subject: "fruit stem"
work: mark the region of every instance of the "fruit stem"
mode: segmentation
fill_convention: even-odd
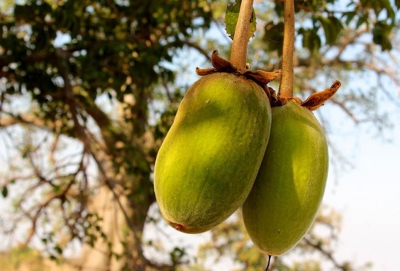
[[[282,65],[282,72],[279,90],[279,97],[285,100],[293,97],[294,72],[293,69],[294,46],[295,34],[295,21],[294,4],[294,0],[284,0],[284,38],[283,42]]]
[[[247,48],[248,46],[250,29],[253,12],[253,0],[242,0],[241,4],[238,18],[235,30],[231,51],[231,56],[230,60],[233,65],[234,66],[240,69],[245,69],[246,67]]]
[[[268,256],[268,261],[265,271],[269,271],[269,267],[271,262],[271,257],[273,256],[269,255]]]

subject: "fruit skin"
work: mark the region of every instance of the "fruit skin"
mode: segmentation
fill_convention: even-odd
[[[164,141],[157,156],[155,167],[154,185],[156,198],[162,215],[168,223],[176,229],[188,233],[201,233],[214,227],[226,219],[243,204],[251,189],[257,174],[268,142],[271,123],[271,110],[268,98],[263,89],[253,81],[242,76],[226,73],[216,73],[206,76],[197,81],[188,91],[182,100],[173,124]]]
[[[297,104],[293,101],[289,101],[286,105],[272,108],[272,123],[270,137],[266,152],[259,172],[251,192],[244,204],[242,209],[245,226],[253,242],[262,250],[270,255],[276,256],[281,255],[293,248],[303,237],[312,225],[324,194],[329,165],[327,142],[322,128],[318,121],[309,110]]]

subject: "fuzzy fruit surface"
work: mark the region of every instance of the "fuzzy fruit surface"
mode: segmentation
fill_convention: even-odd
[[[270,137],[266,152],[259,172],[251,192],[244,204],[242,209],[245,226],[253,242],[262,250],[268,254],[277,256],[285,253],[295,246],[308,231],[314,220],[323,197],[328,171],[328,153],[327,142],[322,128],[318,121],[309,110],[300,106],[293,101],[289,101],[286,105],[272,108],[272,123]]]
[[[243,204],[250,191],[256,177],[268,142],[271,123],[271,109],[267,96],[261,87],[254,82],[241,76],[225,73],[216,73],[206,76],[197,81],[187,92],[182,100],[173,124],[166,137],[158,153],[155,165],[154,185],[156,198],[162,215],[171,226],[180,231],[188,233],[201,233],[214,227],[226,219]]]

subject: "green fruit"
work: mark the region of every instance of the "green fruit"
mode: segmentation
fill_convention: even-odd
[[[270,255],[280,255],[288,251],[296,245],[308,231],[314,220],[324,194],[328,170],[328,153],[327,142],[322,127],[312,113],[307,109],[297,104],[293,101],[289,101],[286,105],[272,108],[272,123],[270,137],[266,152],[259,172],[251,192],[244,204],[242,209],[245,226],[253,242],[262,250]]]
[[[216,226],[227,218],[242,205],[249,193],[256,177],[268,142],[271,122],[271,110],[268,98],[263,89],[254,82],[242,76],[226,73],[215,73],[206,76],[197,81],[186,93],[181,103],[173,124],[160,149],[156,159],[154,183],[156,197],[161,213],[167,222],[176,229],[188,233],[198,233],[206,231]]]

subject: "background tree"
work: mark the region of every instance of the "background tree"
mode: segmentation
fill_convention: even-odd
[[[2,165],[0,183],[2,194],[13,209],[1,214],[0,221],[4,234],[11,237],[21,232],[27,233],[17,240],[24,245],[34,246],[53,258],[59,258],[68,250],[74,250],[84,244],[80,259],[70,263],[77,268],[101,267],[105,270],[175,270],[179,267],[203,270],[202,258],[232,254],[237,266],[258,269],[265,264],[266,258],[251,245],[237,215],[211,232],[211,241],[202,247],[197,266],[191,265],[193,256],[180,244],[166,245],[151,238],[144,238],[146,230],[162,232],[165,225],[158,213],[153,191],[152,170],[157,151],[172,122],[180,99],[193,77],[194,69],[184,58],[194,59],[206,68],[212,49],[218,49],[221,55],[229,55],[230,40],[225,32],[224,13],[227,1],[70,1],[27,1],[18,4],[11,1],[2,2],[0,20],[0,132],[2,140]],[[375,1],[295,0],[297,41],[295,64],[296,95],[303,97],[327,87],[326,83],[339,79],[345,87],[331,100],[353,123],[372,123],[377,132],[389,126],[387,111],[381,109],[377,101],[385,99],[390,106],[398,107],[399,101],[385,85],[399,86],[396,40],[398,31],[397,19],[400,2]],[[272,70],[280,67],[283,24],[283,1],[255,1],[258,31],[250,44],[248,61],[254,69]],[[312,231],[293,253],[320,252],[338,270],[357,270],[349,263],[338,263],[332,253],[332,239]],[[312,270],[323,270],[319,262],[287,263],[283,257],[273,262],[272,270]],[[330,214],[321,213],[316,223],[333,229],[335,238],[338,219]],[[369,88],[360,88],[350,80],[356,73],[358,77],[372,77]],[[322,112],[319,116],[329,135],[330,128]],[[331,150],[341,160],[340,153],[332,143]],[[161,251],[153,257],[144,251]]]

